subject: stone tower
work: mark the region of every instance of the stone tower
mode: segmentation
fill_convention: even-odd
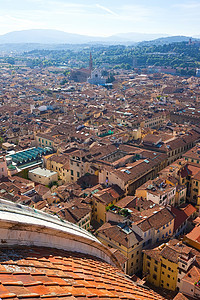
[[[90,51],[90,58],[89,65],[90,75],[91,77],[92,68],[93,66],[92,55]]]

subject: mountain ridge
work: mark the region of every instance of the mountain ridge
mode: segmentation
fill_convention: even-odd
[[[94,43],[117,44],[115,43],[122,44],[131,44],[142,42],[147,42],[162,39],[163,41],[167,41],[174,38],[181,41],[189,39],[191,37],[183,36],[172,36],[165,34],[153,34],[132,32],[115,34],[107,37],[94,36],[90,36],[71,33],[66,32],[58,30],[50,29],[33,29],[29,30],[13,31],[0,36],[0,44],[21,43],[19,44],[26,43],[49,44],[75,44]]]

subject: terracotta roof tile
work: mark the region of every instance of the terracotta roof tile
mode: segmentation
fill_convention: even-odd
[[[3,249],[0,253],[0,298],[5,299],[28,299],[32,300],[37,299],[51,300],[84,299],[135,299],[163,299],[162,297],[135,284],[124,274],[119,270],[103,261],[94,257],[87,255],[59,250],[33,247],[34,248],[15,248],[12,252],[8,249]]]

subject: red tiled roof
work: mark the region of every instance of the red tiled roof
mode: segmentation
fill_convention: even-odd
[[[186,239],[187,238],[189,239],[197,242],[200,243],[200,226],[198,225],[199,226],[195,226],[191,232],[186,235]]]
[[[2,248],[0,252],[0,299],[46,299],[52,300],[71,299],[139,299],[143,300],[150,299],[163,299],[162,297],[151,290],[140,286],[132,282],[130,278],[124,274],[118,269],[99,259],[91,256],[78,253],[46,248],[31,247],[15,248]]]
[[[174,228],[174,232],[197,210],[190,204],[186,204],[188,205],[179,208],[171,207],[171,212],[175,215]]]
[[[172,299],[175,300],[191,300],[192,298],[188,296],[181,294],[183,293],[179,293],[175,296],[176,297]]]
[[[189,217],[196,212],[196,208],[191,205],[192,204],[185,204],[187,203],[183,204],[180,206],[180,208],[183,212],[184,211],[185,214]]]

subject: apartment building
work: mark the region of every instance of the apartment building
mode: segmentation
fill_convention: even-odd
[[[148,180],[155,178],[159,171],[166,166],[166,159],[165,154],[152,153],[153,157],[144,158],[140,158],[140,156],[138,153],[138,158],[132,163],[128,163],[124,165],[126,166],[115,168],[111,166],[104,166],[100,169],[99,174],[99,182],[109,184],[116,184],[121,187],[121,189],[125,190],[125,195],[133,195],[136,189]]]
[[[138,188],[137,187],[136,194],[134,194],[138,197],[142,197],[148,200],[150,200],[157,204],[166,206],[167,205],[175,205],[175,201],[176,187],[175,187],[170,184],[166,183],[166,181],[161,178],[156,178],[156,179],[148,181]]]
[[[81,199],[76,199],[78,200],[73,201],[64,207],[58,210],[57,215],[62,219],[69,222],[73,223],[86,230],[90,230],[91,216],[91,208],[87,205],[83,203]]]
[[[45,185],[49,185],[53,182],[57,182],[58,180],[58,176],[57,172],[51,171],[43,168],[37,167],[39,168],[34,168],[36,169],[29,170],[28,175],[29,179],[30,179],[35,182]]]
[[[185,245],[181,242],[177,240],[170,240],[169,242],[152,249],[143,250],[143,274],[146,278],[147,281],[156,286],[168,289],[173,291],[181,289],[180,288],[181,279],[195,260],[195,256],[191,248]]]
[[[97,222],[101,225],[106,222],[106,211],[110,205],[114,205],[115,204],[123,197],[124,193],[124,192],[119,186],[115,185],[112,186],[101,190],[99,190],[95,193],[93,195],[91,198],[92,208],[92,219]]]
[[[188,162],[197,163],[195,164],[200,164],[200,143],[197,144],[197,145],[185,153],[183,155],[184,159]]]
[[[109,223],[104,223],[97,231],[97,236],[100,241],[107,246],[113,248],[119,249],[124,256],[128,259],[127,261],[126,270],[127,274],[132,275],[136,273],[141,270],[142,258],[142,240],[140,236],[134,232],[130,226],[124,223],[120,223],[113,225]]]
[[[113,247],[119,249],[127,258],[127,273],[132,275],[142,270],[142,250],[150,247],[159,241],[163,241],[173,235],[174,218],[173,214],[166,208],[157,206],[150,201],[141,200],[134,197],[128,196],[118,201],[115,205],[112,205],[106,213],[106,223],[97,230],[97,235],[100,240],[109,247]]]
[[[192,203],[198,210],[200,206],[200,164],[198,164],[193,162],[189,162],[185,164],[179,172],[180,178],[181,176],[181,180],[187,187],[187,197],[188,201]]]

